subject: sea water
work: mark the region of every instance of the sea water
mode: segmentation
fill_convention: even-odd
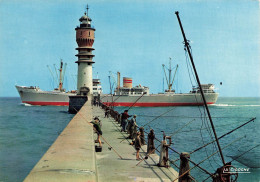
[[[216,104],[209,106],[209,108],[216,131],[218,137],[219,137],[248,121],[252,118],[256,117],[255,121],[251,122],[219,140],[220,145],[223,150],[224,159],[226,163],[232,161],[232,165],[239,170],[249,170],[249,173],[238,173],[238,181],[243,182],[256,182],[260,181],[260,146],[255,148],[254,147],[260,144],[259,136],[260,134],[260,98],[219,98]],[[175,163],[178,167],[180,163],[178,153],[185,152],[191,152],[215,139],[214,135],[204,107],[160,107],[148,108],[134,107],[130,108],[129,113],[130,115],[137,114],[137,123],[139,127],[144,126],[145,131],[149,132],[152,128],[155,132],[156,138],[162,140],[163,136],[163,132],[168,136],[172,136],[172,144],[171,146],[176,152],[170,151],[170,157],[171,161],[176,161]],[[190,155],[191,160],[197,163],[201,163],[200,166],[208,171],[208,172],[213,173],[223,164],[219,153],[217,153],[211,157],[210,156],[218,150],[216,143],[214,143]],[[196,167],[191,170],[191,175],[198,181],[202,181],[208,178],[209,175]],[[115,109],[120,112],[120,113],[129,108],[119,107]],[[155,147],[160,146],[159,142],[155,141]],[[246,152],[252,148],[254,148],[250,152]],[[173,164],[172,166],[177,170],[178,170]],[[212,181],[210,177],[207,181]],[[191,168],[195,165],[190,164]],[[209,158],[208,161],[204,159]],[[241,157],[236,158],[241,155]]]
[[[23,181],[24,179],[39,160],[52,144],[63,130],[72,118],[74,116],[67,113],[68,107],[42,106],[33,106],[22,104],[20,98],[0,98],[0,182],[14,182]]]
[[[20,98],[0,98],[0,181],[14,182],[23,180],[67,125],[74,115],[68,114],[67,107],[43,106],[33,106],[21,104]],[[220,144],[223,149],[223,153],[225,162],[231,161],[243,153],[246,153],[231,163],[236,169],[242,168],[249,169],[249,173],[239,173],[238,181],[242,182],[253,181],[260,181],[259,169],[260,165],[260,147],[255,148],[248,152],[247,151],[260,143],[259,138],[260,98],[220,98],[216,104],[209,107],[218,137],[237,127],[254,117],[256,117],[255,121],[248,124],[219,140]],[[167,136],[172,136],[172,148],[179,153],[184,152],[190,152],[196,149],[214,139],[214,138],[204,107],[158,107],[150,108],[132,107],[129,111],[130,115],[137,114],[137,124],[144,127],[147,133],[151,128],[155,130],[156,138],[161,140],[164,132]],[[195,153],[191,154],[191,159],[197,163],[202,161],[218,150],[216,146],[212,144]],[[222,165],[221,157],[217,154],[199,165],[208,171],[214,173],[216,169]],[[202,181],[209,176],[196,167],[191,171],[191,175],[198,181]],[[170,157],[171,161],[178,160],[174,163],[179,166],[178,154],[170,150]],[[115,109],[120,112],[129,108],[121,107]],[[160,143],[156,142],[156,148]]]

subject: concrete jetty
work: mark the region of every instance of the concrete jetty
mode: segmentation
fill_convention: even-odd
[[[144,182],[167,181],[172,181],[177,178],[178,172],[172,168],[156,167],[160,157],[156,154],[152,154],[148,159],[143,161],[137,167],[136,165],[139,161],[136,160],[134,147],[130,145],[128,140],[123,140],[127,137],[127,133],[121,133],[119,125],[111,118],[104,118],[104,111],[100,108],[95,106],[91,106],[88,101],[75,116],[53,144],[36,165],[25,179],[26,182],[35,181],[73,181],[102,182],[117,181],[124,182],[137,181]],[[103,145],[102,152],[95,152],[95,143],[96,135],[93,130],[92,124],[88,123],[93,120],[93,116],[98,116],[102,122],[103,139],[101,138]],[[140,153],[141,157],[145,157],[146,146],[143,146]],[[117,151],[117,153],[113,151],[113,149]]]

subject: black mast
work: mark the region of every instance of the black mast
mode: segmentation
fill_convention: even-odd
[[[210,121],[211,125],[216,141],[221,157],[223,164],[225,167],[225,162],[221,147],[220,146],[218,139],[213,122],[211,116],[211,115],[208,108],[204,94],[200,82],[195,66],[194,61],[193,63],[193,58],[190,49],[189,44],[186,38],[182,25],[181,21],[179,17],[179,13],[177,10],[175,13],[177,17],[181,30],[184,39],[185,47],[187,48],[190,59],[193,67],[197,82],[199,86],[202,98],[208,115],[208,117]]]

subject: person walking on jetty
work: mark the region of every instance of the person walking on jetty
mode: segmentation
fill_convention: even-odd
[[[122,115],[122,130],[120,130],[126,132],[126,128],[128,120],[127,119],[131,116],[129,115],[128,114],[128,110],[125,110],[123,114]]]
[[[136,136],[134,145],[136,150],[136,160],[141,160],[139,156],[139,154],[141,146],[140,131],[139,133],[138,131]]]
[[[94,121],[91,122],[93,125],[94,132],[95,130],[97,134],[97,140],[99,144],[100,147],[102,147],[102,142],[101,144],[100,136],[102,135],[101,124],[100,120],[96,117],[95,116]]]

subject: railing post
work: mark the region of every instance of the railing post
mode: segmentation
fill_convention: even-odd
[[[190,172],[186,172],[188,173],[185,172],[188,171],[190,169],[189,162],[190,154],[186,152],[182,152],[180,156],[180,163],[179,176],[181,176],[178,181],[179,182],[190,182],[192,181],[190,177]],[[187,173],[185,174],[183,173]]]

